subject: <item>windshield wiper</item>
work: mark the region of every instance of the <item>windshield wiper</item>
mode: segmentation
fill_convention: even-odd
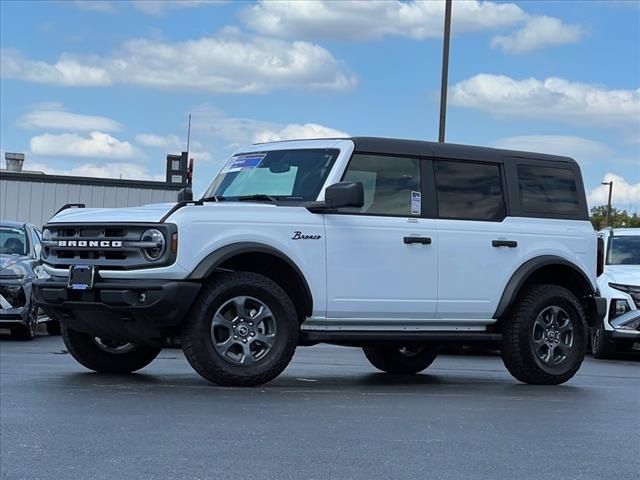
[[[273,196],[265,194],[255,194],[251,195],[245,195],[236,197],[235,200],[240,201],[262,201],[266,200],[272,203],[277,203],[279,199]]]

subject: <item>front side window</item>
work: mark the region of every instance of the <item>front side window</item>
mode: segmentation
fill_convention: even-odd
[[[0,254],[14,255],[26,255],[27,251],[28,245],[24,228],[0,226]]]
[[[315,201],[339,153],[338,149],[301,149],[299,150],[284,150],[235,155],[227,163],[220,172],[206,192],[204,197],[214,196],[224,199],[230,199],[260,195],[267,195],[276,197],[281,200]]]
[[[364,190],[364,204],[362,208],[348,208],[340,209],[341,212],[374,215],[381,215],[404,216],[408,217],[421,215],[421,192],[420,159],[363,154],[354,154],[344,175],[343,181],[362,182]]]
[[[640,265],[640,235],[638,236],[612,236],[610,239],[607,261],[607,265]]]
[[[434,165],[439,217],[444,218],[494,221],[503,219],[505,215],[505,205],[502,188],[501,172],[499,165],[454,161],[435,160]]]
[[[565,168],[545,167],[526,165],[519,165],[517,171],[522,209],[526,212],[535,213],[545,213],[571,215],[579,213],[579,202],[575,176],[573,171]]]

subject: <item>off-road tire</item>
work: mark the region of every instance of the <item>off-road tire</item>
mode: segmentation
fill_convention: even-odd
[[[121,353],[110,353],[99,347],[93,337],[88,334],[73,330],[66,327],[62,327],[62,338],[67,349],[72,356],[76,360],[85,367],[96,372],[120,374],[129,373],[139,370],[150,364],[158,355],[162,349],[148,346],[136,346],[133,350]]]
[[[421,372],[431,365],[436,358],[439,352],[439,348],[435,346],[427,346],[420,346],[418,352],[411,354],[403,353],[403,346],[385,347],[364,347],[363,350],[366,358],[374,367],[384,372],[394,374],[415,374]]]
[[[509,317],[502,320],[501,325],[502,341],[501,350],[503,362],[510,373],[517,379],[525,383],[544,385],[555,385],[564,383],[573,377],[579,369],[584,358],[588,338],[588,334],[583,307],[573,293],[562,287],[554,285],[533,285],[525,290],[519,297]],[[558,306],[566,311],[573,328],[574,336],[574,343],[565,360],[558,368],[545,367],[534,352],[533,345],[533,333],[534,323],[539,314],[546,308],[552,306]]]
[[[226,272],[215,275],[204,284],[184,324],[181,339],[182,348],[188,361],[197,373],[210,382],[224,386],[257,386],[268,382],[276,377],[288,366],[295,351],[298,341],[300,325],[293,302],[280,286],[265,276],[248,272]],[[241,296],[251,297],[263,302],[273,313],[272,318],[276,326],[276,333],[272,346],[265,356],[249,365],[232,364],[219,353],[214,346],[211,331],[214,314],[227,302]]]

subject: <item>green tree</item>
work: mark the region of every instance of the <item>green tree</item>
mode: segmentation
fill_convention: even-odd
[[[637,212],[630,214],[625,210],[620,210],[612,206],[609,224],[614,228],[636,228],[640,227],[640,217]],[[599,230],[606,227],[606,223],[607,205],[602,205],[600,206],[594,206],[591,210],[591,221],[595,229]]]

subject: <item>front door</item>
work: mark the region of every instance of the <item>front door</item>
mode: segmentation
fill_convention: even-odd
[[[421,166],[427,162],[416,158],[396,157],[355,153],[342,180],[363,182],[366,202],[362,208],[341,209],[338,213],[325,215],[327,259],[327,321],[333,326],[346,329],[357,328],[367,329],[386,328],[396,325],[400,328],[424,326],[424,321],[434,317],[437,304],[437,246],[435,220],[422,217]]]

